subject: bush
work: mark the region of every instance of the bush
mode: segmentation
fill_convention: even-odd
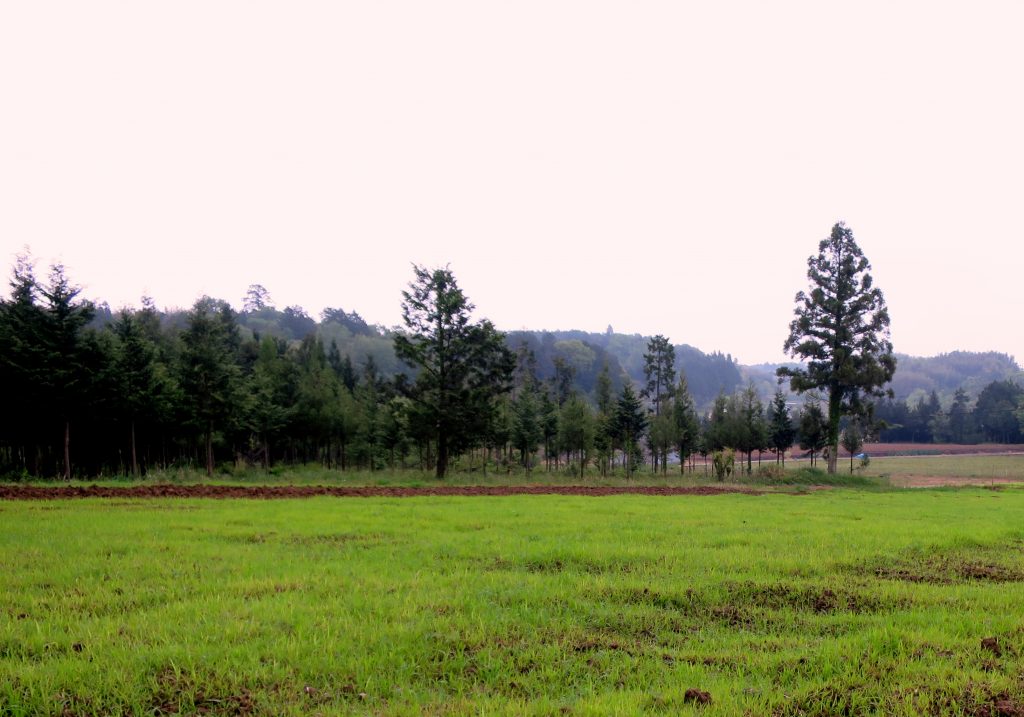
[[[726,449],[713,453],[713,469],[716,477],[720,482],[731,476],[733,472],[735,463],[735,452],[731,447]]]
[[[771,482],[780,482],[786,475],[786,471],[779,465],[773,464],[759,467],[755,472],[754,476],[755,480],[761,480]]]

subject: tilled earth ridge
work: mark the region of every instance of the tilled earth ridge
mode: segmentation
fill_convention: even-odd
[[[331,486],[248,486],[155,484],[119,487],[97,486],[56,486],[0,485],[0,500],[35,500],[89,498],[224,498],[279,499],[323,496],[348,497],[490,496],[535,495],[605,496],[622,495],[643,495],[662,496],[695,495],[707,496],[734,493],[760,495],[759,491],[733,487],[698,486],[694,487],[662,486],[560,486],[538,485],[498,486],[442,486],[408,487],[369,486],[355,487]]]

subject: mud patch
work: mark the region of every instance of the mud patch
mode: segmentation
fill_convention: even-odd
[[[1011,558],[1020,556],[1019,546],[1015,556],[1009,548],[998,548],[980,548],[967,553],[953,551],[946,553],[916,551],[890,559],[878,558],[855,568],[855,572],[886,580],[941,585],[946,585],[976,581],[998,583],[1024,582],[1024,570]]]
[[[192,677],[168,668],[158,674],[155,681],[155,688],[151,696],[151,705],[150,714],[199,714],[244,717],[254,714],[256,710],[252,693],[246,688],[224,694],[210,692],[196,684]]]
[[[784,582],[768,583],[743,582],[724,584],[724,595],[712,595],[690,589],[678,592],[663,592],[647,588],[608,590],[608,598],[617,602],[646,605],[691,614],[706,613],[720,618],[733,625],[742,623],[741,615],[750,610],[776,611],[786,609],[796,612],[829,613],[837,612],[870,613],[906,608],[910,603],[906,600],[887,600],[869,592],[836,586],[798,585]]]
[[[1004,690],[996,690],[988,685],[969,683],[963,688],[940,690],[923,686],[915,691],[921,696],[916,701],[915,707],[919,707],[925,714],[962,714],[971,717],[1024,717],[1024,700],[1020,694],[1012,694]]]
[[[497,557],[483,560],[485,569],[510,571],[517,570],[532,573],[558,573],[567,572],[592,575],[613,574],[630,574],[664,562],[665,558],[653,559],[630,556],[615,556],[604,559],[598,559],[583,555],[572,555],[521,557]]]
[[[384,534],[370,533],[363,534],[357,533],[334,533],[330,534],[322,534],[290,536],[286,542],[292,545],[308,547],[338,547],[349,546],[370,547],[389,542],[395,542],[393,538]]]
[[[786,609],[819,613],[849,612],[857,614],[881,612],[909,607],[909,600],[887,600],[869,592],[838,586],[819,586],[797,585],[785,582],[766,584],[746,582],[727,585],[732,602],[744,603],[772,610]]]

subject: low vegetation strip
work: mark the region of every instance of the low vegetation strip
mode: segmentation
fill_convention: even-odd
[[[75,486],[0,485],[0,500],[36,500],[90,498],[156,498],[279,499],[324,496],[361,498],[382,497],[394,498],[432,496],[500,496],[523,495],[610,496],[623,495],[677,496],[690,495],[710,496],[733,493],[758,494],[757,490],[732,486],[597,486],[566,485],[450,486],[250,486],[199,484],[187,485],[155,484],[118,487],[93,485]]]

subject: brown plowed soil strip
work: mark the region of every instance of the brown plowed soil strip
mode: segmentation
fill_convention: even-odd
[[[85,486],[57,486],[51,487],[12,485],[0,485],[0,500],[34,500],[88,498],[238,498],[265,499],[300,498],[319,496],[350,497],[486,496],[535,495],[606,496],[632,494],[660,496],[693,495],[706,496],[733,493],[759,495],[759,491],[736,488],[705,486],[692,487],[644,486],[631,487],[559,486],[537,485],[504,486],[365,487],[316,486],[257,486],[189,485],[158,484],[121,487]]]

